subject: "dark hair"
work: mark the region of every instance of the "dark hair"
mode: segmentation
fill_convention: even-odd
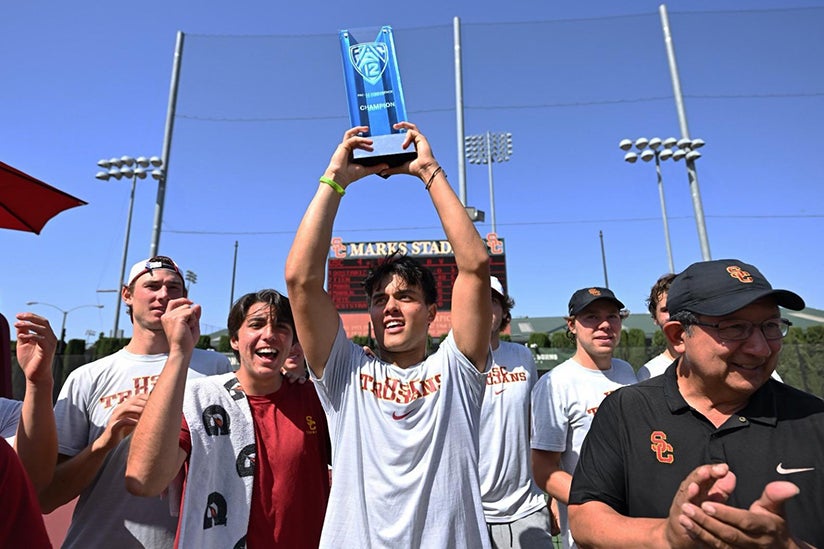
[[[416,260],[399,252],[395,252],[387,256],[369,271],[363,282],[364,289],[370,302],[376,286],[388,275],[397,275],[409,286],[417,286],[422,288],[426,305],[436,304],[438,299],[436,282],[432,273]]]
[[[272,289],[264,289],[257,292],[245,294],[234,303],[229,313],[227,320],[228,333],[230,340],[237,338],[238,333],[247,315],[250,308],[257,303],[262,303],[270,305],[276,317],[278,322],[284,322],[290,326],[295,334],[294,341],[297,341],[297,337],[290,303],[287,297]],[[239,360],[239,352],[233,349],[235,357]]]
[[[667,293],[672,283],[676,276],[676,274],[668,273],[661,276],[652,287],[649,296],[646,300],[649,312],[653,318],[655,318],[657,306],[663,294]]]
[[[493,290],[492,293],[492,298],[500,303],[502,308],[502,317],[501,324],[499,328],[500,331],[504,331],[509,325],[512,318],[511,313],[511,309],[514,308],[515,304],[514,300],[508,295],[502,295]]]
[[[685,330],[689,335],[690,331],[690,327],[695,324],[699,321],[695,314],[690,311],[680,311],[675,314],[670,316],[670,321],[675,321],[681,323]]]

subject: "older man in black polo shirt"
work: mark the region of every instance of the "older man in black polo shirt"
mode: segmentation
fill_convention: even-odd
[[[693,264],[674,280],[667,299],[671,317],[663,331],[682,357],[661,376],[618,390],[603,401],[584,443],[571,488],[569,515],[573,537],[581,547],[764,547],[808,547],[807,542],[824,548],[824,400],[771,379],[790,322],[781,318],[779,306],[795,310],[804,309],[804,301],[794,292],[774,289],[756,268],[737,260],[718,260]]]

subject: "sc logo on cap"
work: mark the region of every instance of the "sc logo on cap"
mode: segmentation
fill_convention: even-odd
[[[726,269],[730,276],[737,279],[743,283],[752,283],[753,279],[749,272],[745,271],[737,266],[730,266],[726,268]]]

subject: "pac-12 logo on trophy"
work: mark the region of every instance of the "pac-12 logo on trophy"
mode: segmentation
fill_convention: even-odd
[[[407,120],[403,93],[391,27],[385,26],[376,29],[363,29],[356,31],[360,36],[376,37],[369,42],[359,42],[351,30],[341,30],[339,34],[348,106],[351,126],[369,126],[367,136],[372,138],[374,151],[355,150],[353,155],[356,162],[366,165],[386,163],[394,167],[413,159],[417,156],[413,146],[406,150],[402,148],[405,132],[393,128],[394,124]]]
[[[349,47],[349,57],[352,64],[359,74],[370,84],[375,85],[379,83],[387,65],[388,51],[386,44],[376,42],[371,43],[357,44]]]

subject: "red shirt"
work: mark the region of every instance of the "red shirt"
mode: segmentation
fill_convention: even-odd
[[[257,547],[314,548],[318,546],[330,488],[328,470],[331,452],[326,418],[312,382],[302,384],[285,382],[277,392],[264,396],[247,396],[254,424],[257,457],[253,485],[252,498],[246,544],[249,549]],[[181,428],[180,445],[187,453],[191,453],[191,439],[188,427],[184,417]]]
[[[0,436],[0,490],[4,503],[0,521],[0,547],[23,547],[30,549],[51,548],[52,546],[48,536],[34,488],[13,448]]]

